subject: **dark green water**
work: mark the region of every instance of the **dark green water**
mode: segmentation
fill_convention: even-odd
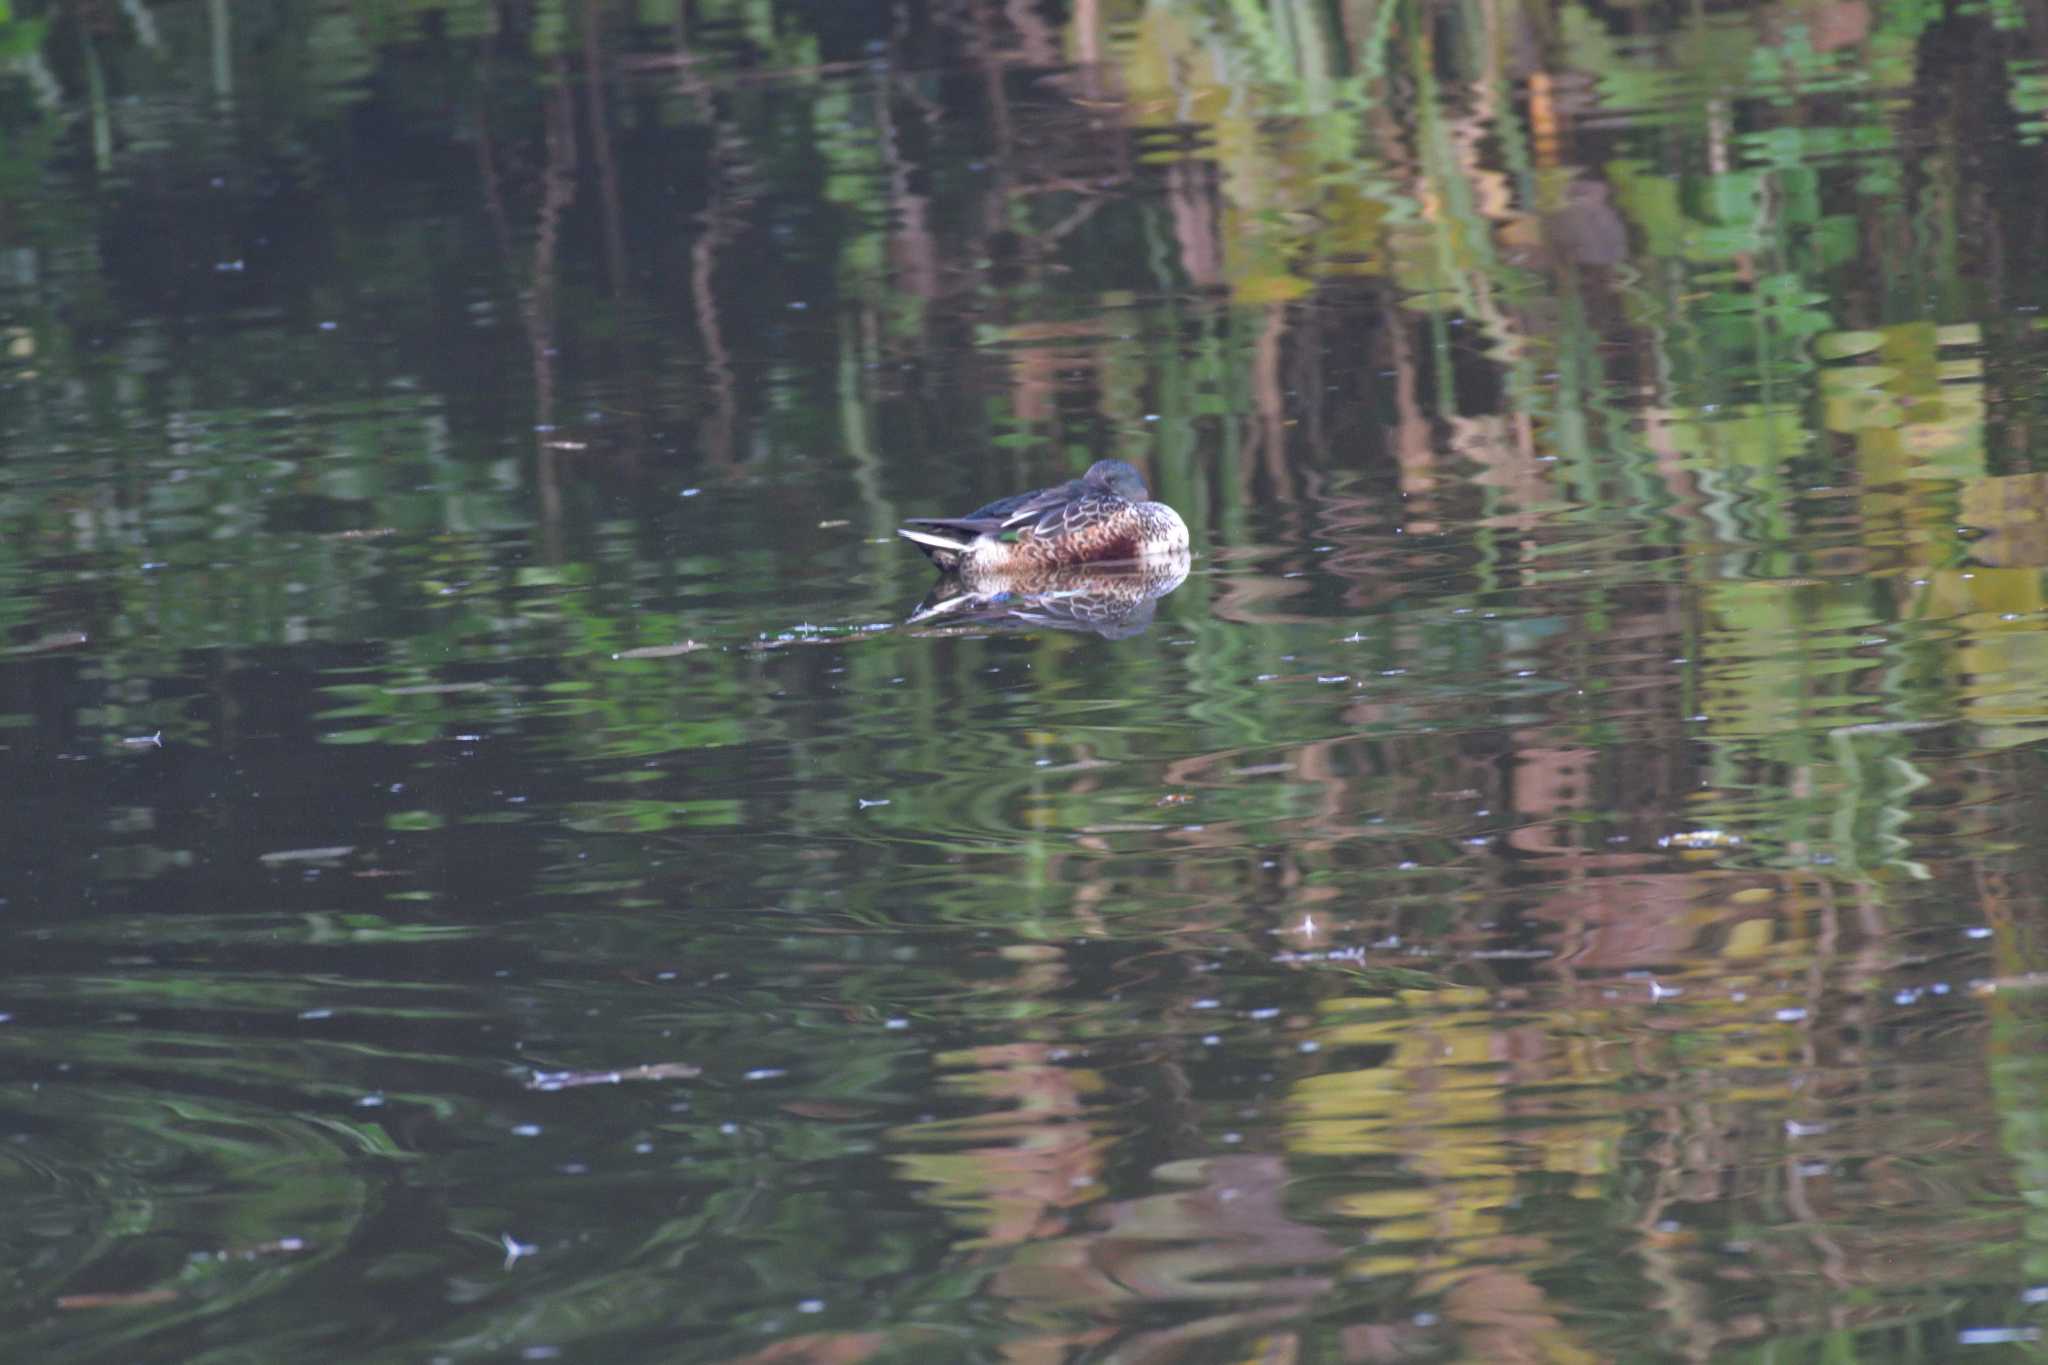
[[[1909,1362],[2035,1360],[2048,1294],[2048,424],[2047,9],[1844,0],[1753,9],[1462,0],[653,0],[605,4],[271,0],[17,4],[0,29],[0,1319],[9,1360],[115,1362]],[[1192,527],[1197,558],[1171,592],[951,601],[894,526],[1070,476],[1105,455],[1133,461]]]

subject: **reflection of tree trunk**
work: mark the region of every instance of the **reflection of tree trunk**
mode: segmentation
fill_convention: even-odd
[[[891,105],[891,91],[887,83],[879,84],[875,100],[880,152],[888,173],[888,189],[891,208],[889,230],[892,287],[926,300],[939,295],[938,255],[929,223],[929,198],[912,189],[912,167],[904,156]]]
[[[642,368],[626,362],[631,350],[626,338],[625,315],[628,305],[628,271],[617,170],[605,98],[606,85],[600,38],[600,15],[597,0],[584,0],[582,21],[586,115],[594,158],[597,166],[609,280],[613,302],[618,315],[619,359],[634,392],[623,415],[629,434],[621,449],[627,462],[636,464],[646,444],[646,413],[652,408]]]
[[[509,223],[497,170],[489,107],[489,92],[492,82],[492,67],[495,48],[495,34],[485,38],[479,66],[479,98],[476,117],[476,155],[487,215],[502,258],[508,270],[513,266],[513,247]]]
[[[700,430],[700,444],[710,462],[725,468],[733,464],[733,437],[736,414],[733,372],[717,306],[714,277],[718,254],[736,223],[727,213],[718,170],[714,166],[712,195],[703,215],[703,227],[691,249],[691,282],[693,315],[704,351],[713,394],[713,409]],[[722,135],[717,142],[722,147],[726,139]]]
[[[550,88],[545,112],[547,160],[543,181],[543,199],[538,212],[531,281],[523,303],[535,383],[535,413],[538,442],[537,478],[545,539],[549,560],[558,559],[561,504],[557,455],[552,442],[556,397],[554,354],[556,260],[561,214],[574,199],[577,155],[573,104],[562,61],[551,63]]]
[[[231,108],[234,97],[231,20],[227,0],[208,0],[207,9],[213,93],[217,106],[222,109]]]
[[[1092,67],[1101,61],[1101,17],[1099,0],[1074,0],[1072,15],[1068,26],[1077,43],[1075,58],[1080,65]]]
[[[1166,173],[1166,196],[1182,266],[1191,284],[1198,288],[1212,288],[1222,284],[1224,276],[1215,202],[1212,196],[1208,163],[1192,157],[1182,157],[1169,166]]]
[[[1004,82],[1005,67],[997,60],[994,48],[986,39],[993,26],[984,0],[977,0],[970,33],[972,54],[981,66],[988,91],[990,112],[996,133],[999,151],[998,164],[1007,169],[1012,165],[1013,145],[1013,130]],[[1000,197],[991,202],[1001,203]]]
[[[544,113],[547,154],[530,285],[521,295],[521,317],[528,344],[534,384],[534,418],[537,442],[536,478],[546,552],[551,560],[558,557],[561,502],[557,455],[550,442],[556,393],[553,354],[555,259],[560,215],[574,197],[576,154],[573,108],[562,65],[558,59],[550,70],[550,91]],[[476,142],[479,174],[488,217],[509,272],[517,273],[515,245],[498,172],[488,104],[492,50],[487,44],[483,54]]]
[[[1287,328],[1286,303],[1268,305],[1263,325],[1256,340],[1253,361],[1253,396],[1260,423],[1260,433],[1257,439],[1264,462],[1277,490],[1285,490],[1289,484],[1285,442],[1285,405],[1280,376],[1280,362]]]
[[[736,412],[734,375],[714,289],[718,254],[737,232],[742,220],[728,201],[730,168],[745,166],[745,142],[728,121],[720,118],[714,98],[691,60],[684,33],[678,26],[677,47],[684,91],[694,97],[706,124],[713,130],[713,145],[708,170],[709,190],[698,236],[690,249],[692,312],[711,385],[712,410],[699,427],[698,446],[709,463],[727,469],[734,463],[733,446]],[[736,204],[744,206],[744,196],[736,196]]]
[[[1037,12],[1033,0],[1005,0],[1005,15],[1009,24],[1019,37],[1018,54],[1023,60],[1035,66],[1048,67],[1061,64],[1059,46],[1049,25]],[[1092,9],[1089,0],[1082,0],[1083,4]]]
[[[1429,424],[1417,395],[1419,378],[1409,332],[1397,312],[1388,312],[1385,330],[1390,352],[1389,367],[1394,373],[1394,404],[1398,419],[1392,447],[1401,471],[1400,488],[1409,499],[1425,500],[1434,487],[1433,467],[1434,457],[1429,438]],[[1414,510],[1427,505],[1427,501],[1418,501]],[[1409,530],[1421,529],[1411,524]]]
[[[1678,1139],[1687,1127],[1702,1127],[1711,1120],[1711,1115],[1698,1116],[1699,1122],[1689,1124],[1686,1108],[1675,1107],[1667,1112],[1670,1128],[1640,1159],[1655,1174],[1635,1222],[1631,1249],[1653,1291],[1649,1305],[1684,1343],[1679,1352],[1681,1359],[1703,1362],[1712,1358],[1718,1334],[1709,1304],[1668,1238],[1657,1231],[1674,1204],[1681,1202],[1684,1169],[1688,1164]]]
[[[111,169],[112,137],[110,109],[103,68],[88,24],[81,23],[78,28],[83,63],[87,80],[92,145],[95,170],[103,175]]]
[[[616,164],[611,143],[605,99],[605,86],[599,35],[599,19],[597,0],[584,0],[583,23],[586,111],[594,157],[598,169],[610,283],[615,300],[624,301],[627,279]]]

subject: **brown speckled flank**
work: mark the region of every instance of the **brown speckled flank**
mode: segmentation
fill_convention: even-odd
[[[1122,461],[1106,460],[1095,463],[1083,476],[1068,483],[999,499],[961,518],[920,518],[908,520],[898,533],[917,544],[941,570],[970,577],[1083,564],[1124,562],[1185,553],[1189,544],[1187,526],[1170,506],[1149,500],[1149,491],[1137,471]]]

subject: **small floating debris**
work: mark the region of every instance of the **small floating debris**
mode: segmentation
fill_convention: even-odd
[[[59,1296],[55,1305],[61,1310],[143,1307],[156,1306],[177,1301],[179,1297],[178,1292],[168,1289],[155,1289],[146,1291],[90,1293]]]
[[[455,682],[451,683],[422,684],[382,688],[383,693],[392,696],[435,695],[480,692],[489,691],[491,685],[483,682]]]
[[[1661,848],[1698,849],[1731,848],[1740,846],[1743,841],[1741,836],[1717,829],[1707,829],[1675,833],[1658,838],[1657,846]]]
[[[210,1253],[195,1253],[193,1260],[211,1259],[217,1261],[242,1260],[254,1260],[260,1257],[301,1253],[310,1247],[305,1239],[293,1235],[241,1248],[220,1250]]]
[[[526,1089],[547,1092],[586,1086],[619,1084],[635,1081],[651,1081],[694,1078],[702,1074],[699,1066],[682,1063],[662,1063],[605,1071],[587,1071],[533,1072],[523,1085]]]
[[[679,643],[667,645],[639,647],[613,653],[611,660],[648,659],[674,657],[698,651],[708,647],[692,639],[687,639]]]
[[[1283,951],[1273,955],[1270,961],[1283,964],[1326,962],[1365,963],[1367,949],[1358,945],[1323,951]],[[1203,1002],[1197,1001],[1194,1008],[1214,1008],[1217,1002],[1211,1001]]]
[[[17,655],[35,654],[86,645],[90,638],[82,631],[59,631],[49,633],[29,643],[11,648],[6,652]]]
[[[1983,1345],[2031,1343],[2040,1340],[2040,1330],[2032,1327],[1969,1328],[1957,1332],[1957,1344],[1962,1345]]]
[[[1835,727],[1828,732],[1833,736],[1884,735],[1917,733],[1945,728],[1955,722],[1947,720],[1864,722]]]
[[[274,851],[259,855],[259,861],[266,864],[275,865],[304,862],[328,862],[337,861],[353,853],[356,845],[302,848]]]
[[[1972,982],[1968,988],[1973,995],[1990,995],[2001,991],[2034,990],[2048,988],[2048,972],[2037,971],[1982,980]]]
[[[521,1243],[510,1233],[501,1233],[499,1242],[505,1253],[504,1269],[509,1270],[524,1256],[536,1254],[540,1249],[538,1245]]]

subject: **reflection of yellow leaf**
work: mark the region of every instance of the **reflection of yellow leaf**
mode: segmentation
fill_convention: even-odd
[[[1995,579],[1988,592],[2002,610],[1996,616],[1970,618],[1967,642],[1955,651],[1956,664],[1963,674],[1963,713],[1977,729],[1976,741],[1981,744],[2036,742],[2048,720],[2048,633],[2038,615],[2042,594],[2038,570],[1985,571],[1955,586],[1975,590],[1986,577]]]
[[[1823,405],[1823,420],[1827,430],[1844,433],[1897,426],[1903,417],[1899,406],[1890,395],[1877,391],[1853,391],[1826,395]]]
[[[2042,605],[2040,571],[2030,568],[1984,568],[1976,569],[1936,569],[1924,571],[1904,609],[1915,618],[1951,619],[2038,611]]]
[[[1246,277],[1235,282],[1233,293],[1236,301],[1251,304],[1286,302],[1298,299],[1310,291],[1311,285],[1305,280],[1290,275],[1259,275]]]
[[[1333,1212],[1351,1218],[1383,1221],[1424,1218],[1442,1203],[1442,1195],[1423,1185],[1364,1190],[1339,1196],[1330,1206]]]
[[[1883,343],[1883,334],[1875,331],[1843,331],[1823,334],[1814,338],[1814,353],[1821,359],[1840,359],[1877,350]]]
[[[1715,466],[1742,465],[1771,468],[1803,450],[1813,439],[1803,408],[1794,404],[1745,404],[1732,406],[1712,420],[1700,420],[1688,413],[1674,412],[1665,433],[1673,448],[1685,455],[1704,457]]]
[[[1771,949],[1774,939],[1774,925],[1771,920],[1759,918],[1741,921],[1728,930],[1721,953],[1725,958],[1751,958],[1761,956]]]
[[[1823,369],[1819,373],[1821,391],[1829,394],[1874,388],[1888,384],[1898,378],[1901,372],[1897,367],[1877,364],[1860,364]]]
[[[2030,473],[1967,480],[1960,491],[1962,523],[1989,532],[1970,546],[1971,557],[1985,565],[2048,567],[2048,474]]]
[[[1973,452],[1981,456],[1982,426],[1977,420],[1965,418],[1943,418],[1939,421],[1910,423],[1899,430],[1902,449],[1909,455],[1925,458],[1940,455],[1953,455]],[[1981,472],[1981,458],[1974,469],[1962,469],[1950,464],[1938,469],[1923,466],[1913,472],[1923,475],[1959,476]]]
[[[1362,997],[1336,997],[1319,1002],[1316,1007],[1319,1013],[1340,1014],[1355,1012],[1378,1012],[1395,1007],[1396,1002],[1386,997]]]

